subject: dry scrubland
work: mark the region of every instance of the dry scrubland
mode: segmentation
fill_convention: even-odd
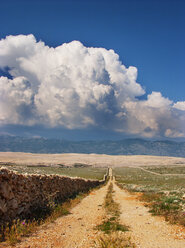
[[[71,177],[89,179],[98,180],[102,180],[107,171],[107,168],[100,168],[84,167],[80,168],[72,167],[64,167],[66,168],[60,167],[46,166],[32,165],[34,166],[17,164],[15,165],[2,165],[4,164],[0,165],[0,168],[6,168],[12,171],[14,171],[23,174],[28,174],[47,175],[57,175]]]
[[[146,203],[138,201],[138,197],[143,195],[141,194],[145,192],[142,188],[134,189],[131,194],[117,186],[113,177],[113,180],[99,189],[92,192],[86,197],[74,208],[70,210],[70,214],[57,219],[48,225],[43,227],[41,226],[37,233],[28,237],[23,238],[21,243],[17,243],[15,248],[26,248],[24,247],[35,248],[52,247],[59,248],[63,247],[68,248],[74,247],[83,248],[135,248],[184,248],[184,240],[185,236],[182,227],[175,225],[169,225],[161,218],[152,215],[147,211],[150,209],[145,207]],[[130,171],[126,176],[130,175],[130,180],[127,185],[137,183],[135,186],[139,185],[138,179],[135,180],[135,174]],[[168,206],[175,200],[175,204],[177,203],[177,199],[172,198],[172,201],[164,202],[164,206]],[[125,172],[121,176],[122,184],[125,179]],[[120,168],[113,170],[115,175]],[[148,174],[155,178],[155,175],[148,172]],[[150,177],[145,176],[145,180],[150,180]],[[145,173],[144,171],[138,168],[141,173]],[[129,169],[135,171],[135,168],[126,168]],[[4,245],[1,247],[13,247]],[[133,192],[138,190],[141,191],[134,193]],[[109,174],[111,178],[110,171],[109,169]]]
[[[28,246],[31,248],[42,248],[44,243],[45,247],[67,248],[76,247],[87,248],[94,247],[99,248],[112,247],[120,248],[127,247],[156,248],[160,247],[167,248],[180,248],[184,247],[185,205],[185,158],[145,156],[114,156],[90,154],[32,154],[7,152],[5,153],[0,153],[0,166],[21,173],[27,173],[26,177],[32,177],[28,174],[41,174],[34,177],[42,178],[44,174],[50,175],[54,174],[95,179],[101,179],[106,172],[108,167],[113,167],[113,178],[112,182],[114,187],[112,188],[105,186],[95,192],[91,193],[76,207],[71,211],[71,215],[64,217],[51,224],[32,237],[28,238],[24,241],[15,247],[24,248]],[[170,225],[165,223],[164,219],[169,223],[177,224],[179,225]],[[159,214],[163,218],[154,217]],[[48,176],[54,179],[58,176]],[[28,223],[25,229],[31,225]],[[49,186],[48,190],[53,188]],[[23,228],[22,224],[18,226]]]
[[[127,156],[121,155],[117,156],[92,154],[33,154],[29,153],[9,152],[0,152],[0,162],[5,163],[10,163],[36,165],[59,165],[57,164],[71,166],[76,163],[80,163],[88,165],[92,165],[94,167],[108,167],[139,166],[154,166],[184,164],[185,166],[185,158],[173,157],[154,156],[140,155],[131,155]]]
[[[166,220],[172,223],[176,223],[185,226],[185,165],[168,166],[141,167],[135,168],[131,167],[117,168],[114,169],[114,175],[119,186],[127,190],[132,193],[139,192],[138,197],[139,200],[146,202],[145,205],[149,207],[150,211],[153,215],[159,215],[164,216]]]

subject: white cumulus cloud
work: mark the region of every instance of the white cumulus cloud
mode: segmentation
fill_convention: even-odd
[[[182,102],[179,101],[173,105],[173,107],[180,110],[185,111],[185,101],[180,101]]]
[[[121,62],[118,55],[112,50],[107,50],[103,48],[99,48],[85,47],[80,41],[73,41],[69,43],[65,43],[55,48],[46,46],[42,41],[37,42],[33,35],[19,35],[15,36],[8,36],[4,39],[0,40],[0,70],[8,70],[10,77],[0,77],[0,123],[7,124],[22,124],[26,125],[43,124],[47,126],[60,126],[72,129],[75,128],[82,128],[90,126],[105,128],[122,132],[141,135],[150,137],[160,135],[171,137],[178,137],[185,136],[185,129],[182,123],[185,121],[185,102],[180,102],[174,103],[167,98],[163,97],[160,92],[152,92],[147,98],[147,100],[138,100],[138,97],[144,95],[145,91],[137,81],[137,68],[132,66],[126,68]]]

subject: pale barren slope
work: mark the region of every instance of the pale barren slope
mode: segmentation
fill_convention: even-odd
[[[185,158],[172,157],[158,156],[136,155],[117,155],[113,156],[109,155],[87,154],[34,154],[30,153],[8,152],[0,152],[0,162],[8,162],[20,164],[40,164],[53,165],[58,163],[70,166],[76,163],[80,163],[89,164],[97,167],[106,166],[116,167],[127,166],[135,166],[166,165],[185,164]]]

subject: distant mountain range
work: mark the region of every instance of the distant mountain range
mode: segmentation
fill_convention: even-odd
[[[4,136],[0,136],[0,151],[3,152],[9,151],[16,152],[44,153],[87,153],[85,154],[94,153],[98,154],[121,155],[151,155],[166,156],[185,157],[185,142],[165,141],[152,141],[141,139],[127,139],[116,141],[71,141],[54,139],[38,138],[29,138],[14,136],[6,136],[2,135]]]

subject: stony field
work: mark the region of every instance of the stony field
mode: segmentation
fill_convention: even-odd
[[[48,165],[52,166],[59,165],[72,166],[76,163],[80,163],[88,165],[92,165],[94,167],[115,167],[136,166],[134,167],[141,166],[159,166],[163,165],[167,166],[176,165],[185,165],[185,158],[175,157],[154,156],[140,155],[118,155],[112,156],[110,155],[86,154],[33,154],[29,153],[11,152],[0,152],[0,163],[22,164],[33,165]]]
[[[142,193],[138,195],[138,199],[145,202],[148,207],[150,208],[150,212],[155,215],[159,215],[164,216],[166,220],[172,223],[177,223],[185,226],[185,166],[183,165],[170,166],[144,167],[134,167],[116,168],[112,171],[119,185],[130,192],[138,192]]]
[[[113,156],[90,154],[39,154],[11,153],[7,153],[0,153],[0,168],[4,167],[10,170],[16,171],[21,174],[10,172],[7,173],[12,175],[12,180],[8,183],[5,171],[1,169],[4,182],[2,189],[2,200],[6,198],[6,201],[1,202],[0,206],[7,210],[10,202],[15,209],[19,209],[16,205],[22,205],[15,201],[22,195],[24,200],[32,203],[32,199],[44,199],[43,194],[49,195],[49,200],[46,205],[49,210],[46,215],[44,222],[36,220],[23,220],[20,215],[18,221],[12,224],[11,229],[4,228],[3,231],[6,242],[0,244],[0,247],[33,248],[54,247],[59,248],[63,247],[68,248],[74,247],[85,248],[119,247],[156,248],[160,247],[167,248],[184,248],[185,228],[185,158],[142,156]],[[50,199],[53,195],[53,191],[64,193],[64,189],[68,190],[64,198],[68,196],[72,189],[78,186],[78,182],[85,183],[83,179],[74,179],[66,178],[62,179],[57,175],[64,175],[72,177],[78,177],[101,180],[107,171],[109,171],[109,182],[100,188],[89,192],[87,196],[77,195],[75,199],[68,200],[61,205]],[[9,193],[11,200],[7,203],[7,196],[5,193],[12,183],[13,190]],[[20,193],[22,190],[26,191],[27,198]],[[18,197],[13,197],[12,194],[18,191]],[[73,201],[79,203],[73,208]],[[109,192],[110,185],[112,185],[112,190]],[[112,167],[113,169],[107,170],[107,167]],[[31,184],[25,180],[31,180]],[[67,180],[62,184],[61,180]],[[79,191],[80,190],[75,190],[75,194]],[[12,209],[12,214],[16,213]],[[53,175],[48,177],[44,175]],[[98,181],[95,182],[99,185]]]
[[[107,168],[102,168],[84,167],[87,165],[81,164],[79,165],[83,167],[72,167],[52,166],[45,166],[20,164],[5,164],[1,163],[0,168],[6,168],[10,170],[17,171],[18,173],[29,174],[49,175],[56,175],[72,177],[78,177],[87,179],[102,180],[104,175],[107,171]]]

